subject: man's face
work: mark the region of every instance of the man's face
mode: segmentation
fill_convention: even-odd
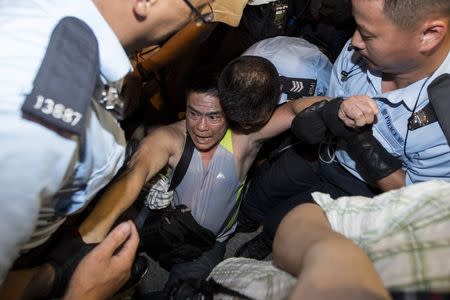
[[[367,62],[370,69],[382,71],[383,73],[396,74],[402,74],[412,71],[417,65],[420,60],[418,49],[420,34],[413,30],[409,31],[403,29],[393,23],[383,12],[384,0],[352,0],[353,10],[353,14],[357,24],[357,28],[352,38],[352,45],[359,49],[361,55]]]
[[[148,34],[146,43],[160,41],[166,39],[184,26],[190,21],[195,20],[195,14],[185,1],[186,0],[158,0],[157,8],[155,7],[154,14],[149,16],[150,22],[148,28]],[[187,0],[200,11],[206,6],[214,0]]]
[[[220,105],[220,102],[218,97],[203,93],[190,92],[187,98],[186,121],[186,128],[192,139],[196,148],[200,151],[206,152],[214,148],[222,139],[227,129],[227,126],[224,114]]]

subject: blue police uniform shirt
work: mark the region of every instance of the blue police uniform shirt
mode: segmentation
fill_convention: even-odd
[[[131,70],[130,62],[118,39],[91,0],[3,0],[0,5],[0,66],[0,117],[1,121],[0,132],[2,143],[0,150],[0,162],[2,169],[0,176],[0,192],[2,201],[0,211],[0,283],[18,252],[20,247],[31,248],[44,242],[63,221],[63,217],[82,209],[96,193],[110,181],[123,163],[125,146],[124,135],[116,119],[93,99],[88,110],[84,139],[66,138],[36,122],[24,119],[21,110],[25,97],[32,91],[34,79],[39,69],[54,28],[61,19],[67,16],[73,16],[85,22],[92,30],[98,41],[101,80],[105,83],[119,80]],[[57,206],[65,208],[61,211],[56,211]],[[34,230],[34,240],[29,238]]]
[[[280,36],[278,37],[270,38],[257,42],[244,52],[242,55],[252,55],[266,58],[274,64],[279,74],[286,77],[312,79],[317,80],[316,89],[313,95],[325,95],[327,91],[331,73],[332,65],[327,57],[320,51],[318,47],[301,38],[293,37]],[[287,95],[283,93],[280,99],[280,104],[287,101]]]
[[[380,112],[377,116],[377,121],[373,126],[373,135],[383,146],[388,152],[397,157],[403,162],[403,169],[406,174],[405,184],[408,185],[413,183],[436,179],[450,180],[450,148],[439,124],[435,122],[417,129],[408,131],[407,125],[416,105],[415,112],[419,111],[429,103],[427,88],[430,83],[441,74],[450,72],[450,54],[440,66],[429,78],[425,78],[400,89],[383,93],[381,86],[382,81],[380,72],[370,70],[355,50],[348,50],[349,41],[334,64],[328,94],[333,97],[347,97],[355,95],[367,95],[371,97],[386,97],[387,101],[376,101],[379,107]],[[339,162],[354,175],[362,179],[355,169],[355,163],[344,150],[338,149],[335,154]]]

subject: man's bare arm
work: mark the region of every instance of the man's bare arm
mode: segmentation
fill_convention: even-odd
[[[402,170],[400,169],[383,178],[377,182],[378,187],[383,191],[388,191],[401,188],[405,186],[405,179],[406,173]]]
[[[124,96],[129,103],[129,107],[133,107],[126,113],[131,113],[139,101],[141,94],[142,83],[144,79],[140,77],[150,73],[156,72],[178,59],[189,54],[201,45],[202,42],[207,39],[218,23],[210,23],[199,26],[194,22],[191,22],[177,32],[168,40],[157,51],[153,51],[150,55],[145,56],[139,67],[137,65],[134,69],[125,79],[123,91]]]
[[[204,41],[205,41],[217,25],[217,23],[211,23],[198,25],[194,22],[191,22],[176,33],[157,51],[151,56],[144,59],[141,64],[146,72],[157,71],[166,66],[175,60],[196,48]]]
[[[371,299],[376,300],[391,299],[368,256],[355,244],[343,236],[332,231],[324,213],[319,207],[313,204],[303,204],[290,211],[278,227],[273,246],[274,263],[282,269],[299,278],[289,299]]]
[[[80,233],[84,241],[88,243],[93,243],[100,242],[107,234],[116,220],[136,199],[145,183],[164,167],[168,164],[170,157],[174,155],[176,145],[174,137],[166,127],[154,131],[150,136],[143,140],[137,151],[133,156],[128,166],[128,170],[121,176],[108,188],[86,220],[80,225]]]
[[[315,96],[313,97],[308,97],[290,101],[280,106],[275,110],[267,124],[260,130],[254,133],[250,134],[250,137],[253,141],[262,142],[279,134],[287,130],[291,127],[291,123],[295,116],[306,108],[315,103],[320,101],[329,99],[329,97],[321,96]]]

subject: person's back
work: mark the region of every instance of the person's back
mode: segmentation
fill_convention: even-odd
[[[251,55],[264,57],[274,64],[280,76],[282,76],[282,85],[286,84],[282,89],[282,94],[280,100],[280,104],[293,99],[310,96],[319,96],[326,95],[328,88],[332,67],[332,65],[327,57],[322,53],[318,47],[301,38],[280,36],[263,40],[256,43],[246,50],[242,55]]]

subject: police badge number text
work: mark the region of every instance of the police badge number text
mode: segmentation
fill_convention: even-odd
[[[49,115],[56,119],[59,119],[72,126],[76,126],[82,118],[82,114],[72,109],[73,108],[66,107],[62,104],[56,103],[53,99],[47,98],[39,94],[36,98],[36,102],[33,106],[33,108],[40,111],[45,114]]]

